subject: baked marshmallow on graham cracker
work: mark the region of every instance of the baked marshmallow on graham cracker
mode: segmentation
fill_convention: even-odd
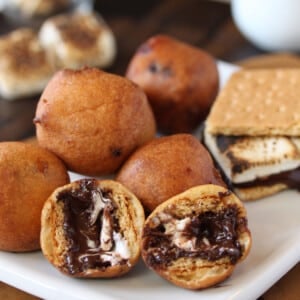
[[[300,69],[276,69],[242,70],[234,73],[218,96],[207,119],[204,135],[206,145],[219,165],[234,190],[242,200],[255,200],[278,192],[285,189],[292,188],[299,189],[300,177]]]
[[[1,37],[0,40],[0,96],[5,99],[12,100],[22,97],[30,96],[35,94],[41,92],[44,87],[53,74],[54,70],[48,59],[47,54],[40,44],[36,34],[32,29],[18,29],[8,34]]]
[[[40,30],[39,35],[40,41],[54,61],[55,65],[59,68],[79,68],[84,66],[105,68],[111,65],[116,55],[116,43],[113,33],[100,16],[95,13],[89,13],[78,12],[71,14],[63,14],[49,18],[45,21]]]

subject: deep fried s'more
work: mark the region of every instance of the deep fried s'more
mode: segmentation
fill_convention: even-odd
[[[259,70],[243,70],[233,74],[226,85],[217,98],[207,119],[205,131],[205,143],[239,197],[244,200],[255,200],[289,188],[298,188],[300,181],[300,103],[300,69],[263,69]]]
[[[209,287],[223,281],[231,275],[237,264],[246,258],[251,248],[252,240],[251,233],[247,224],[247,213],[241,201],[230,191],[220,186],[210,184],[196,186],[169,199],[155,208],[145,222],[142,235],[142,257],[146,265],[162,277],[174,284],[187,289],[201,289]]]
[[[144,222],[144,212],[142,206],[137,198],[121,184],[111,180],[82,179],[56,189],[45,202],[41,217],[41,246],[43,254],[56,268],[64,274],[74,277],[113,277],[120,276],[130,271],[137,262],[140,254],[140,244],[142,229]]]

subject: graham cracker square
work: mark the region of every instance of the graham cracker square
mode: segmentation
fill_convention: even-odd
[[[213,134],[234,135],[262,136],[267,135],[275,135],[300,136],[300,68],[277,68],[275,69],[263,69],[241,70],[233,74],[225,86],[220,92],[214,104],[206,121],[207,131]]]

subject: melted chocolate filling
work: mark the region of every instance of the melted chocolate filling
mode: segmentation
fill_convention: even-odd
[[[238,217],[239,209],[233,205],[221,211],[217,212],[208,211],[197,216],[189,216],[190,220],[183,230],[182,234],[189,239],[196,238],[195,249],[188,250],[176,246],[173,240],[173,236],[169,234],[165,234],[165,227],[162,222],[154,228],[146,227],[144,233],[144,248],[148,252],[147,259],[147,264],[154,269],[165,268],[173,262],[180,258],[198,258],[210,261],[215,261],[225,257],[229,257],[231,263],[235,264],[242,255],[243,250],[238,239],[238,232],[244,230],[247,226],[247,219]]]
[[[101,249],[101,242],[100,238],[103,221],[103,215],[105,211],[110,214],[112,230],[119,233],[119,226],[118,221],[115,216],[115,209],[110,192],[111,191],[99,191],[99,187],[95,187],[95,181],[91,179],[80,180],[80,185],[79,189],[64,191],[57,196],[59,202],[63,202],[64,223],[63,224],[65,238],[66,238],[69,248],[65,257],[65,266],[70,274],[74,274],[82,272],[87,269],[96,268],[104,269],[107,267],[111,266],[111,262],[102,258],[100,254],[106,252]],[[95,211],[95,203],[92,201],[93,197],[92,193],[96,192],[101,193],[101,199],[110,200],[108,206],[100,211],[93,222],[91,221],[93,212]],[[114,242],[112,236],[110,242],[114,247]],[[126,260],[119,262],[122,263],[126,263]]]

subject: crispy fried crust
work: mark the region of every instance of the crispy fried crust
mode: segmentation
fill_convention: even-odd
[[[157,220],[161,213],[176,215],[179,220],[185,217],[193,215],[196,216],[205,212],[217,212],[227,207],[232,206],[237,207],[238,211],[237,220],[247,219],[245,208],[242,203],[233,193],[222,187],[214,185],[202,185],[190,189],[166,201],[156,208],[146,220],[143,233],[142,244],[142,256],[146,264],[157,272],[161,276],[176,285],[190,289],[202,289],[213,285],[219,283],[231,275],[235,268],[235,264],[231,263],[229,257],[226,256],[216,260],[209,260],[200,258],[182,257],[172,262],[165,267],[154,267],[149,264],[147,247],[149,236],[148,232],[158,225]],[[240,257],[236,263],[245,259],[249,252],[251,247],[251,234],[246,223],[240,222],[236,229],[238,236],[238,240],[241,246],[242,252]]]
[[[128,188],[140,199],[146,210],[151,211],[162,202],[194,186],[211,183],[225,186],[220,174],[215,167],[211,157],[203,145],[193,136],[189,134],[178,134],[159,138],[148,143],[134,152],[118,172],[116,179]]]
[[[219,78],[218,70],[214,59],[209,53],[180,41],[165,35],[158,35],[152,37],[141,45],[131,60],[126,73],[127,77],[135,82],[144,89],[147,95],[154,112],[158,125],[159,130],[165,133],[191,132],[205,119],[212,104],[218,92]]]
[[[83,174],[98,176],[115,172],[120,166],[135,149],[154,137],[156,130],[154,117],[144,92],[137,86],[125,78],[112,74],[107,73],[95,68],[84,68],[76,71],[68,69],[57,72],[50,81],[42,94],[36,110],[35,121],[38,143],[53,152],[65,162],[70,170]]]
[[[41,241],[41,247],[44,255],[58,270],[67,275],[77,277],[114,277],[122,275],[130,271],[137,262],[140,255],[140,245],[141,233],[145,218],[143,209],[138,199],[132,193],[119,183],[111,180],[105,180],[101,181],[97,180],[94,185],[102,190],[107,190],[111,191],[113,200],[117,208],[117,217],[119,224],[121,234],[127,242],[130,252],[130,256],[126,264],[119,264],[108,266],[104,268],[89,268],[79,273],[71,274],[68,272],[68,268],[65,257],[70,246],[67,240],[63,225],[64,221],[63,203],[58,201],[57,195],[63,191],[79,189],[80,181],[73,182],[70,184],[57,189],[48,199],[45,204],[42,213],[42,228],[40,237]]]
[[[0,250],[19,252],[38,250],[40,247],[39,235],[41,226],[40,221],[41,210],[46,200],[53,191],[55,189],[69,182],[69,177],[65,166],[58,158],[48,151],[36,145],[27,144],[19,142],[2,142],[0,145]]]

